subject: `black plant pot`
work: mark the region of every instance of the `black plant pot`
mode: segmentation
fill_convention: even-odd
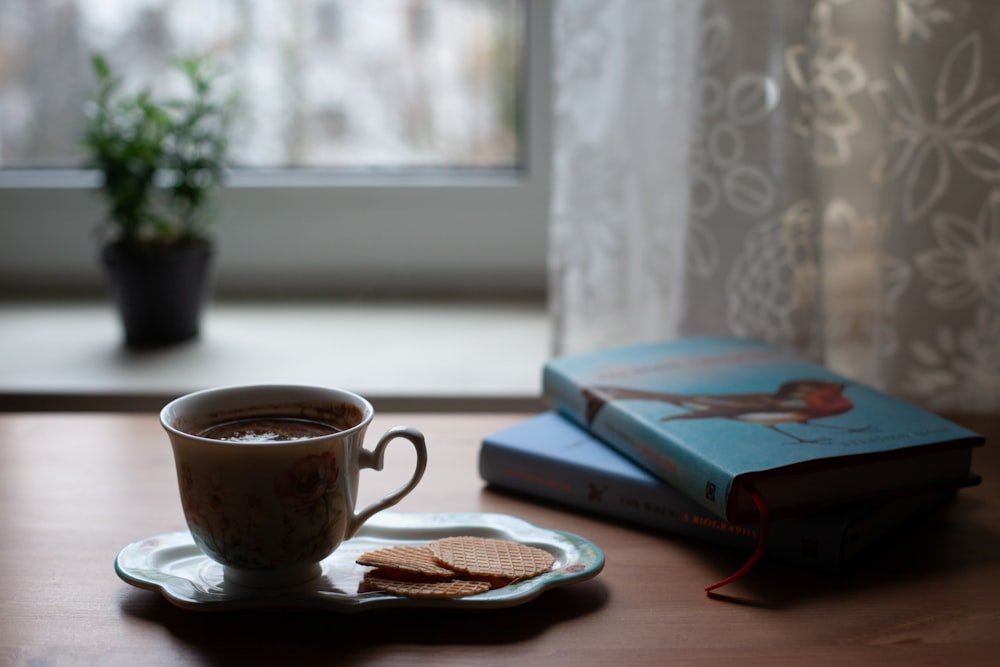
[[[202,309],[206,298],[209,269],[213,250],[207,241],[174,244],[110,244],[103,249],[103,261],[107,270],[125,333],[125,342],[128,347],[161,347],[189,340],[199,335]]]

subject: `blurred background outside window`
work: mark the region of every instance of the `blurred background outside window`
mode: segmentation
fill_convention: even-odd
[[[515,168],[520,160],[520,99],[524,17],[520,0],[200,0],[1,0],[0,5],[0,167],[12,169],[72,168],[79,166],[83,103],[95,84],[89,63],[92,52],[103,52],[129,85],[166,93],[182,83],[167,64],[180,54],[208,54],[223,74],[220,88],[238,90],[242,112],[237,126],[232,161],[236,168]]]
[[[149,86],[156,97],[184,89],[170,59],[191,54],[208,54],[221,72],[218,90],[237,92],[241,108],[233,132],[232,169],[215,203],[219,219],[213,230],[221,248],[216,279],[218,294],[327,296],[370,294],[515,294],[537,299],[545,290],[549,172],[549,3],[505,0],[0,0],[0,291],[31,297],[95,294],[104,287],[94,256],[92,230],[105,213],[96,192],[97,172],[83,170],[79,147],[86,100],[96,87],[90,55],[101,51],[131,89]]]

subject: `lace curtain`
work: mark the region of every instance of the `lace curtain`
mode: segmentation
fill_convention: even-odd
[[[550,294],[556,354],[576,353],[615,344],[701,334],[731,334],[768,340],[843,373],[936,410],[988,412],[1000,409],[1000,39],[1000,3],[982,0],[559,0],[554,5],[553,187],[550,256]]]

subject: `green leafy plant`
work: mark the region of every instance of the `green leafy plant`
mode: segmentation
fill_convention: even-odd
[[[87,155],[87,164],[102,173],[101,190],[108,203],[107,228],[112,241],[121,244],[190,242],[202,240],[208,220],[207,207],[211,194],[222,183],[229,145],[229,132],[236,101],[232,96],[218,102],[213,94],[214,77],[206,60],[196,55],[178,59],[173,64],[184,76],[191,92],[187,98],[156,102],[148,88],[128,94],[103,55],[97,54],[91,58],[99,88],[87,108],[83,147]]]

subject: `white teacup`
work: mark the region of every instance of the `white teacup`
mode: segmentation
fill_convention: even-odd
[[[214,388],[189,394],[166,404],[159,416],[172,444],[184,514],[194,540],[207,556],[223,565],[226,581],[250,587],[286,587],[307,581],[321,574],[320,562],[354,534],[375,513],[396,504],[418,484],[426,468],[426,448],[423,434],[411,427],[395,427],[384,434],[371,451],[363,447],[364,434],[375,412],[370,403],[359,395],[339,389],[294,385],[256,385]],[[356,513],[355,509],[361,469],[382,470],[385,446],[397,437],[411,441],[418,455],[412,477],[401,488]],[[208,431],[221,424],[232,424],[221,433]]]

